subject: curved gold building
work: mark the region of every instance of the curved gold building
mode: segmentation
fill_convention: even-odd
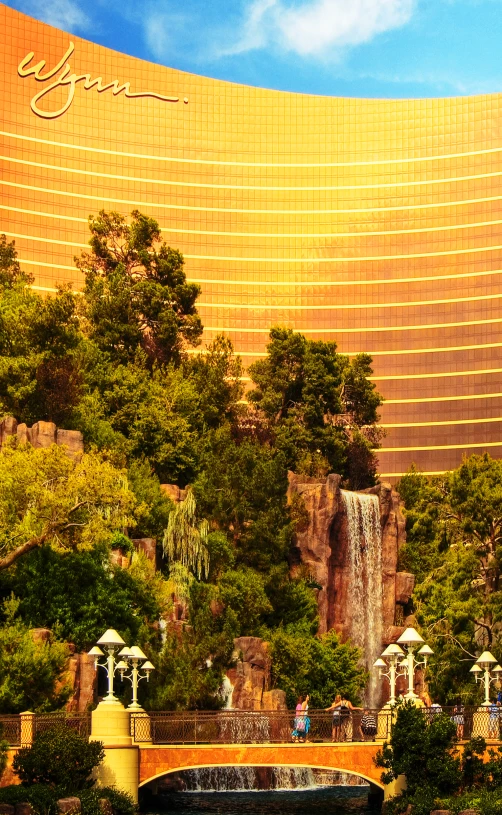
[[[399,101],[331,98],[282,93],[221,82],[146,63],[68,35],[1,5],[2,86],[0,231],[15,239],[22,265],[35,275],[37,286],[50,291],[60,280],[81,284],[72,259],[88,242],[87,216],[102,208],[129,213],[134,206],[158,219],[167,241],[184,252],[188,277],[202,284],[200,307],[207,341],[218,332],[227,331],[246,363],[263,354],[269,328],[274,322],[290,326],[312,338],[336,340],[341,351],[352,354],[365,350],[373,355],[376,383],[386,400],[381,419],[388,432],[380,456],[381,475],[396,477],[414,461],[427,473],[457,466],[463,454],[486,450],[497,457],[502,451],[502,334],[502,95]]]

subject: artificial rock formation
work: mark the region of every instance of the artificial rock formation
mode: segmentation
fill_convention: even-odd
[[[94,657],[90,656],[86,653],[73,653],[69,658],[64,679],[66,684],[70,686],[72,690],[71,695],[66,705],[67,710],[78,712],[83,712],[89,709],[96,700],[97,688],[97,673],[94,662]]]
[[[233,687],[231,705],[232,709],[249,710],[282,710],[287,709],[285,693],[279,689],[269,690],[271,661],[268,643],[257,637],[239,637],[234,640],[234,653],[235,667],[226,672]]]
[[[25,423],[18,424],[17,420],[8,415],[0,423],[0,449],[9,437],[16,436],[20,443],[29,443],[35,448],[47,448],[54,444],[65,446],[69,455],[73,457],[79,456],[84,452],[83,437],[81,431],[58,429],[56,425],[52,422],[38,421],[29,429]]]
[[[349,602],[350,582],[348,578],[348,544],[347,517],[340,487],[341,476],[333,474],[324,479],[311,478],[289,473],[288,502],[295,507],[295,514],[300,518],[296,530],[296,556],[293,571],[306,567],[313,580],[319,585],[317,596],[320,620],[319,633],[335,629],[346,639],[350,635]],[[383,642],[393,641],[404,628],[395,626],[396,620],[402,618],[402,613],[396,614],[396,604],[401,612],[410,600],[414,584],[414,575],[397,572],[399,550],[405,540],[405,522],[398,495],[389,484],[383,483],[362,492],[378,496],[382,534]]]

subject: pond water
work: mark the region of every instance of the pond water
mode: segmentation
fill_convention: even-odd
[[[167,811],[177,815],[376,815],[380,810],[370,809],[367,803],[368,787],[335,786],[304,790],[291,790],[231,792],[185,792],[164,795],[144,810],[149,815],[165,815]]]

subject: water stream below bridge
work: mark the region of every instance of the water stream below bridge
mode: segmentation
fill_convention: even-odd
[[[376,815],[380,811],[367,807],[367,787],[341,786],[331,786],[298,790],[225,792],[186,792],[166,795],[152,806],[148,806],[144,811],[150,815],[164,815],[167,811],[179,815]]]

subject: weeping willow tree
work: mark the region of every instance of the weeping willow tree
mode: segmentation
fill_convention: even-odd
[[[206,519],[197,523],[196,512],[196,500],[191,488],[188,488],[186,498],[176,506],[169,516],[168,523],[164,536],[163,543],[164,553],[172,565],[179,563],[199,578],[203,577],[207,578],[209,571],[209,554],[206,544],[209,531],[209,525]]]

